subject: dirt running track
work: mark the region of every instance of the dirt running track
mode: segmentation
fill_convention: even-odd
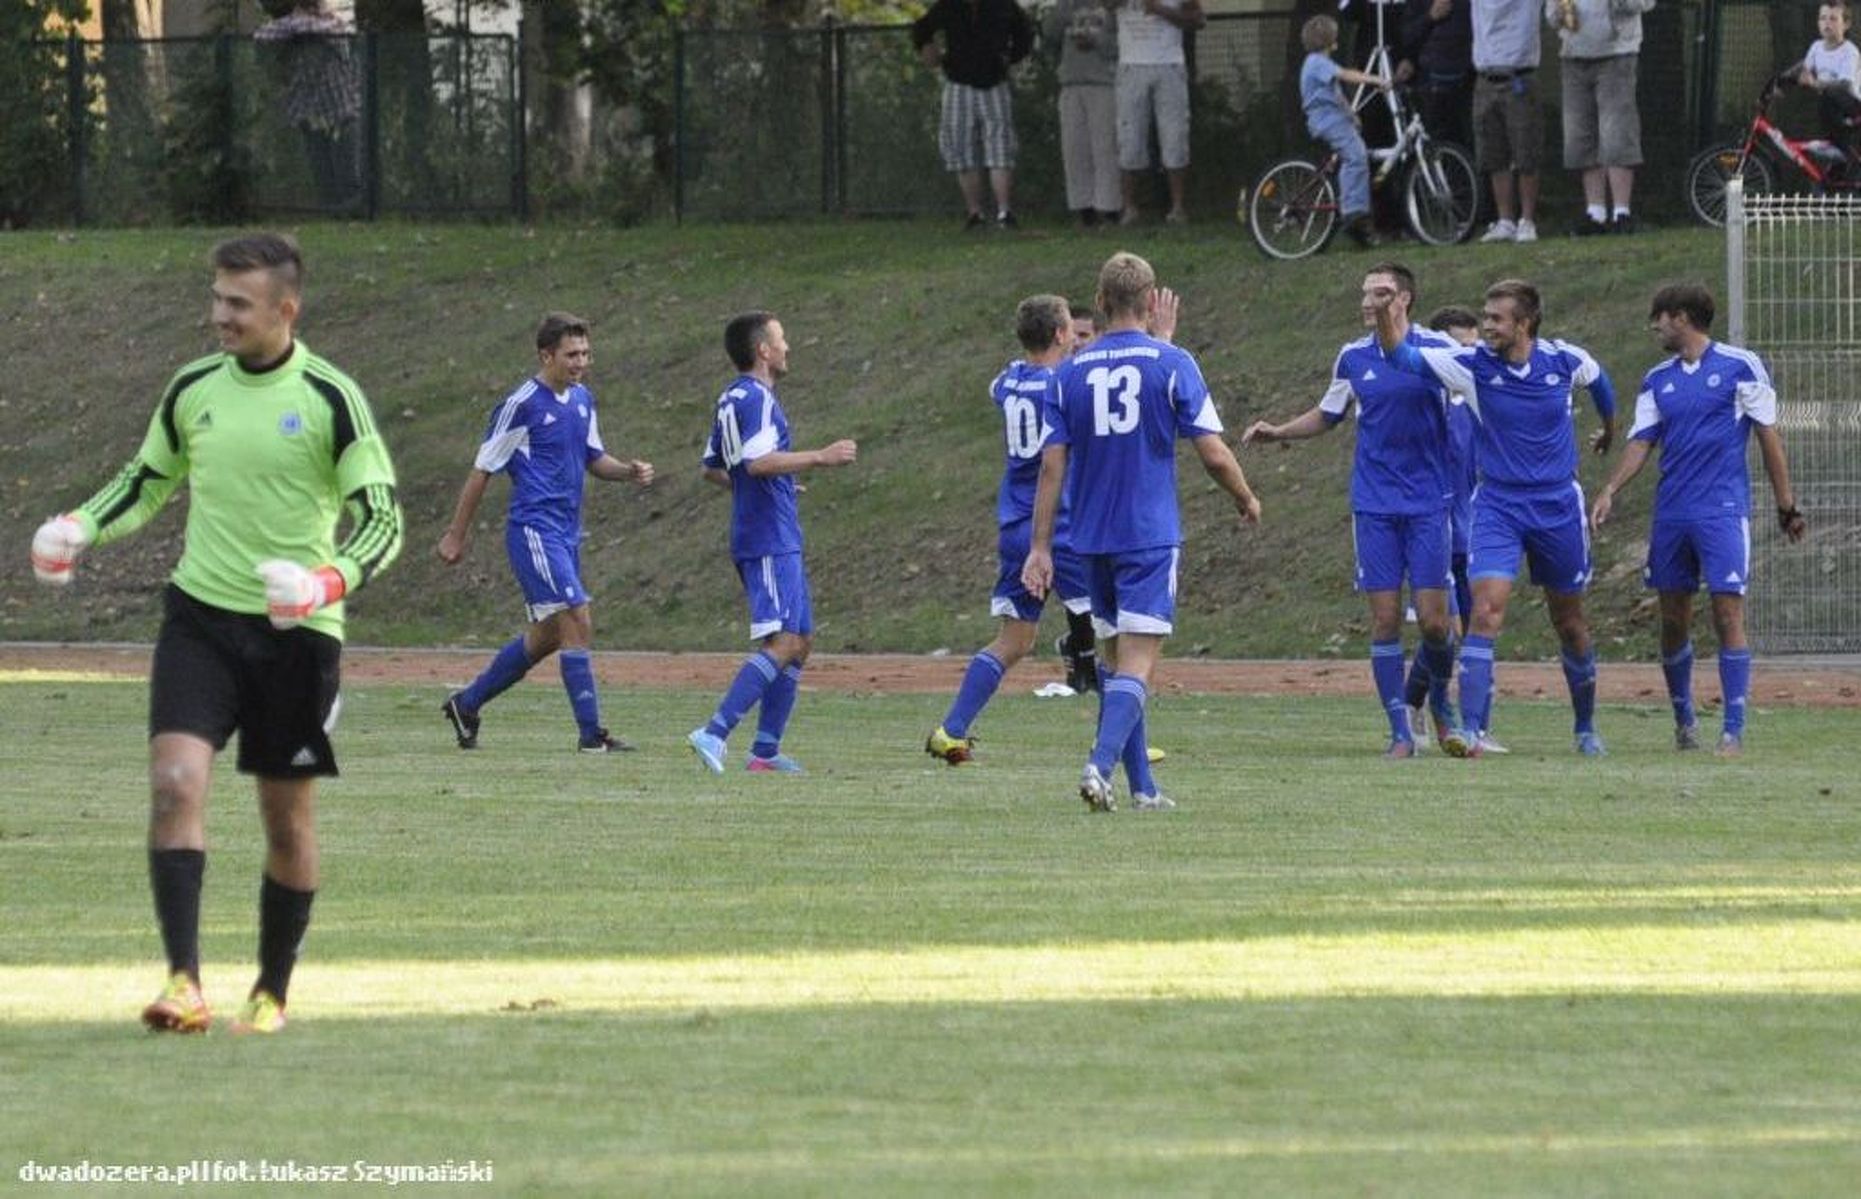
[[[1154,688],[1164,693],[1320,696],[1370,696],[1371,684],[1367,662],[1341,660],[1321,661],[1164,659]],[[805,675],[806,687],[853,693],[948,693],[957,688],[967,656],[816,654]],[[1754,670],[1752,700],[1767,705],[1861,708],[1861,658],[1760,659]],[[461,686],[486,664],[493,650],[379,649],[351,646],[343,654],[346,682]],[[656,686],[716,691],[726,687],[743,659],[740,653],[661,654],[620,652],[595,654],[598,679],[607,686]],[[151,649],[148,645],[0,644],[0,671],[49,671],[93,673],[133,678],[146,676]],[[1664,684],[1656,664],[1603,664],[1599,697],[1606,702],[1659,703],[1665,700]],[[1555,664],[1500,663],[1500,698],[1561,698],[1566,694],[1561,671]],[[1062,676],[1050,656],[1023,666],[1016,676],[1028,688]],[[1696,688],[1702,699],[1717,695],[1716,676],[1709,662],[1696,671]],[[537,678],[551,686],[559,685],[552,670]]]

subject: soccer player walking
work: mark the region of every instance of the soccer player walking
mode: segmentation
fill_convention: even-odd
[[[688,735],[689,744],[705,767],[720,775],[725,768],[727,738],[751,707],[760,704],[757,732],[745,767],[752,772],[801,773],[801,765],[779,750],[812,642],[811,596],[805,567],[794,476],[808,470],[852,464],[857,456],[856,442],[846,438],[812,451],[792,451],[788,421],[775,395],[774,384],[788,372],[788,345],[781,322],[764,310],[733,316],[725,327],[725,352],[741,375],[720,395],[702,463],[707,480],[732,491],[730,551],[748,599],[751,637],[761,647],[746,660],[708,723]]]
[[[1718,666],[1723,699],[1723,727],[1717,750],[1728,757],[1742,753],[1751,660],[1744,624],[1744,597],[1750,578],[1750,489],[1746,466],[1747,441],[1754,430],[1775,500],[1780,528],[1791,543],[1803,539],[1808,524],[1796,505],[1777,419],[1777,398],[1765,366],[1755,353],[1714,341],[1709,334],[1716,307],[1710,291],[1698,285],[1672,285],[1656,292],[1649,311],[1652,330],[1671,357],[1648,372],[1637,397],[1634,420],[1623,458],[1592,507],[1592,523],[1599,532],[1612,514],[1614,497],[1639,473],[1658,444],[1660,468],[1645,574],[1647,585],[1658,592],[1661,616],[1660,649],[1680,751],[1700,747],[1691,683],[1694,654],[1690,637],[1694,598],[1704,577],[1720,647]]]
[[[1020,579],[1029,548],[1034,497],[1040,470],[1042,413],[1055,382],[1055,368],[1068,355],[1075,337],[1068,303],[1057,295],[1035,295],[1021,301],[1016,310],[1016,335],[1026,356],[1009,363],[991,384],[990,395],[1003,420],[1006,463],[997,500],[999,573],[991,598],[991,614],[1002,619],[997,638],[973,656],[950,709],[926,742],[926,752],[953,766],[971,761],[973,748],[969,727],[994,695],[1007,671],[1033,649],[1045,597],[1031,594]],[[1090,612],[1083,567],[1071,550],[1067,517],[1063,501],[1053,551],[1057,591],[1069,617]],[[1069,669],[1069,682],[1078,676],[1078,669]]]
[[[1583,495],[1575,476],[1578,458],[1573,412],[1574,388],[1586,387],[1603,423],[1591,444],[1597,453],[1606,453],[1614,438],[1615,399],[1611,382],[1595,359],[1577,345],[1537,336],[1543,311],[1538,289],[1521,280],[1505,280],[1488,287],[1481,312],[1481,345],[1449,348],[1411,345],[1401,336],[1393,303],[1381,300],[1376,309],[1377,338],[1391,364],[1436,381],[1465,397],[1476,420],[1475,458],[1481,481],[1473,496],[1468,568],[1474,609],[1462,650],[1460,703],[1463,725],[1458,754],[1477,758],[1494,679],[1493,646],[1501,630],[1522,554],[1530,563],[1532,580],[1543,587],[1573,705],[1576,750],[1586,756],[1602,756],[1605,746],[1594,727],[1596,656],[1582,600],[1592,569]]]
[[[1407,576],[1423,638],[1417,652],[1429,679],[1429,698],[1442,746],[1452,754],[1466,750],[1446,694],[1453,664],[1448,595],[1453,585],[1448,400],[1446,390],[1433,378],[1390,369],[1373,334],[1346,344],[1336,358],[1329,387],[1317,405],[1285,424],[1257,421],[1243,433],[1242,444],[1303,440],[1327,432],[1356,409],[1359,428],[1352,469],[1351,496],[1357,589],[1365,594],[1370,610],[1372,675],[1391,730],[1385,758],[1406,759],[1415,756],[1417,735],[1405,698],[1402,586]],[[1416,295],[1414,275],[1398,263],[1372,266],[1362,282],[1360,312],[1364,326],[1375,328],[1379,309],[1386,308],[1398,340],[1409,346],[1454,347],[1453,338],[1414,326],[1410,314]]]
[[[146,524],[185,481],[191,489],[184,550],[164,595],[164,616],[151,664],[149,873],[170,976],[160,996],[142,1011],[142,1022],[155,1031],[204,1033],[212,1020],[200,986],[199,921],[205,862],[205,808],[215,756],[239,730],[238,771],[255,775],[267,849],[260,891],[258,977],[230,1031],[268,1034],[283,1029],[289,984],[318,885],[319,851],[314,820],[315,779],[338,773],[329,734],[337,721],[344,597],[371,579],[398,555],[403,525],[390,458],[363,393],[347,376],[296,339],[305,269],[297,245],[284,235],[262,234],[225,241],[213,249],[212,317],[223,351],[181,367],[164,392],[139,451],[109,484],[72,512],[47,520],[32,540],[32,563],[41,582],[67,584],[80,552],[127,536]],[[350,530],[339,546],[335,530],[346,511]]]
[[[634,748],[603,728],[591,656],[593,633],[591,602],[580,576],[581,513],[585,475],[649,486],[655,474],[650,462],[617,459],[606,451],[599,431],[595,398],[584,383],[592,358],[588,323],[567,313],[553,312],[543,318],[534,337],[540,369],[496,407],[436,553],[449,566],[462,560],[474,518],[492,475],[507,472],[511,485],[505,540],[509,562],[523,594],[529,625],[524,634],[506,643],[471,684],[447,698],[442,708],[462,749],[477,748],[483,707],[521,679],[536,664],[558,650],[560,674],[578,728],[581,753],[610,753]]]
[[[1222,436],[1222,423],[1196,361],[1186,352],[1145,332],[1159,300],[1154,271],[1144,259],[1121,251],[1108,260],[1099,273],[1097,304],[1106,317],[1107,332],[1061,367],[1044,415],[1044,444],[1034,506],[1033,538],[1021,578],[1030,595],[1043,596],[1055,585],[1054,547],[1063,485],[1070,512],[1073,550],[1083,559],[1105,675],[1097,740],[1081,775],[1078,793],[1092,811],[1115,810],[1111,773],[1123,761],[1135,810],[1166,810],[1174,806],[1151,779],[1143,729],[1149,682],[1163,642],[1173,628],[1181,533],[1176,487],[1175,441],[1190,438],[1206,472],[1231,496],[1244,521],[1258,523],[1261,507]]]

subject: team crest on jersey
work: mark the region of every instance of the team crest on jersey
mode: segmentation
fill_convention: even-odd
[[[1719,386],[1721,379],[1720,375],[1714,373],[1708,377],[1707,381],[1708,387],[1715,387]]]
[[[281,434],[288,436],[294,436],[302,430],[303,424],[301,416],[295,412],[287,412],[280,419],[278,427]]]
[[[1555,386],[1560,383],[1561,377],[1554,373],[1546,376],[1545,381],[1547,386]]]

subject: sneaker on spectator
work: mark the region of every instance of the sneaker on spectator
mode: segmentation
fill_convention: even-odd
[[[1539,239],[1534,221],[1522,219],[1517,222],[1513,240],[1518,243],[1526,243],[1535,242]]]
[[[1613,231],[1613,226],[1609,223],[1595,219],[1586,213],[1578,220],[1573,231],[1575,236],[1582,237],[1605,235]]]
[[[1483,243],[1513,242],[1517,239],[1518,226],[1514,221],[1502,218],[1493,222],[1479,240]]]
[[[1610,225],[1610,232],[1617,234],[1632,234],[1638,231],[1638,223],[1632,213],[1620,213],[1615,216]]]

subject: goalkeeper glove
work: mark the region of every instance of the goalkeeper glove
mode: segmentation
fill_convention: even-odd
[[[71,514],[50,517],[36,530],[31,547],[31,560],[35,575],[41,583],[61,586],[70,583],[76,558],[91,541],[82,524]]]
[[[285,631],[295,627],[314,612],[343,598],[347,588],[344,578],[334,566],[327,565],[309,569],[286,560],[268,560],[257,565],[256,570],[265,583],[268,618],[275,628]]]

